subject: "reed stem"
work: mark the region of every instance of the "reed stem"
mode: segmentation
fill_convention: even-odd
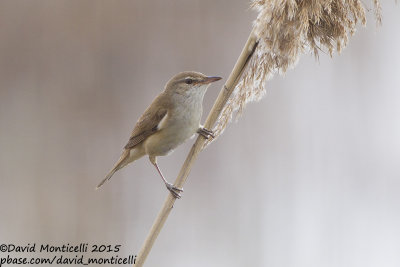
[[[222,88],[207,118],[204,127],[210,130],[220,115],[223,108],[228,100],[239,80],[243,72],[257,45],[257,39],[253,29],[232,71],[225,84]],[[142,267],[152,247],[172,209],[176,199],[172,194],[168,194],[168,196],[164,203],[162,208],[153,224],[149,233],[137,256],[136,262],[134,267]],[[177,187],[182,188],[198,155],[203,148],[206,139],[200,135],[199,135],[196,141],[192,147],[175,181],[174,185]]]

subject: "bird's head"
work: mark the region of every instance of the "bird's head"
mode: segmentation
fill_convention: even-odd
[[[182,72],[177,74],[170,79],[167,84],[165,90],[167,92],[175,93],[189,97],[199,95],[204,96],[205,93],[210,84],[221,79],[221,77],[207,76],[201,73],[192,71]]]

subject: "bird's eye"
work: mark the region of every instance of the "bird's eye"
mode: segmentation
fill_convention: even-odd
[[[193,83],[193,79],[187,78],[186,80],[185,78],[185,83],[188,84],[192,84]]]

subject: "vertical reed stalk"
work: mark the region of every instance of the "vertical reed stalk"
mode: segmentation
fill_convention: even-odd
[[[211,129],[217,120],[234,89],[238,82],[258,43],[257,42],[256,36],[253,29],[233,69],[225,84],[222,88],[206,120],[205,125],[206,129]],[[172,209],[176,199],[170,193],[164,203],[162,208],[153,224],[149,233],[137,257],[134,267],[142,267],[152,247]],[[199,135],[196,141],[192,147],[175,181],[174,186],[182,188],[198,155],[201,151],[205,143],[206,139]]]

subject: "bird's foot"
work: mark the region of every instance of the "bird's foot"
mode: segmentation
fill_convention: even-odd
[[[167,188],[175,198],[180,199],[181,197],[180,193],[183,192],[183,188],[178,188],[173,185],[174,184],[166,183],[166,186]]]
[[[215,138],[215,136],[214,132],[203,127],[202,127],[198,129],[197,133],[203,136],[204,138],[209,139],[210,137]]]

